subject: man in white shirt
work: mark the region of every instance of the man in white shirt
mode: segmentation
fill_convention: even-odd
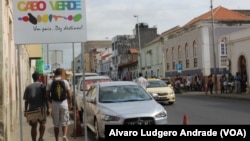
[[[142,73],[139,73],[139,77],[136,82],[138,83],[136,84],[138,84],[144,88],[146,91],[147,84],[148,86],[148,81],[143,77]]]

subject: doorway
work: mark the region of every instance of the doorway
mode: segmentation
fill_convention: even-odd
[[[247,75],[248,77],[247,71],[248,73],[247,68],[247,66],[245,65],[247,65],[245,56],[241,55],[239,58],[238,63],[238,71],[240,74],[242,79],[241,84],[241,89],[244,94],[246,92],[247,84],[247,77],[248,79]]]

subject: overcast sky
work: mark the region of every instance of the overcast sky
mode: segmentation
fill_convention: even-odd
[[[158,34],[160,34],[165,31],[169,29],[178,25],[182,26],[194,18],[211,10],[211,0],[157,0],[92,0],[86,0],[87,31],[87,40],[110,40],[117,35],[132,35],[134,27],[137,22],[137,18],[134,17],[134,15],[138,15],[138,21],[146,23],[151,27],[156,26]],[[220,6],[230,9],[250,10],[250,0],[213,0],[213,8]],[[73,57],[72,54],[72,44],[54,44],[48,45],[50,49],[63,49],[63,63],[60,67],[69,68]],[[80,55],[80,45],[78,42],[75,46],[75,56]]]

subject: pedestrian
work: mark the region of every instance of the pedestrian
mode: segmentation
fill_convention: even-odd
[[[241,84],[242,80],[241,75],[239,72],[236,72],[235,81],[236,93],[241,93]]]
[[[206,95],[208,92],[209,91],[211,95],[213,92],[213,80],[212,75],[211,73],[208,77],[207,86]]]
[[[147,79],[143,77],[142,73],[139,73],[139,79],[138,77],[136,81],[137,83],[138,84],[144,88],[146,90],[148,83]]]
[[[27,119],[28,122],[31,127],[31,135],[32,141],[36,141],[37,139],[37,128],[39,122],[39,137],[38,141],[43,141],[43,138],[45,130],[46,118],[48,114],[49,116],[49,109],[46,97],[46,86],[42,83],[39,80],[39,74],[38,72],[34,72],[32,75],[33,83],[32,83],[25,88],[23,99],[25,100],[25,104],[24,115]],[[37,116],[34,116],[34,114],[38,114],[38,118]],[[46,112],[47,110],[47,114],[46,116]],[[34,112],[37,111],[39,112]]]
[[[224,73],[221,77],[220,82],[221,90],[221,94],[225,93],[227,88],[226,89],[227,85],[227,81],[226,76]]]
[[[62,68],[57,68],[54,72],[54,76],[53,80],[48,83],[46,91],[47,96],[51,98],[49,100],[51,103],[51,114],[54,127],[54,134],[56,141],[59,141],[59,128],[62,128],[63,135],[62,139],[64,140],[62,141],[68,141],[67,134],[68,130],[68,126],[70,123],[69,110],[73,109],[72,108],[72,98],[69,83],[68,81],[62,78],[62,74],[63,70]]]

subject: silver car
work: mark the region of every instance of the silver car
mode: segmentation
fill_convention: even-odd
[[[153,97],[141,87],[134,82],[128,81],[113,81],[111,82],[107,82],[99,83],[91,85],[89,90],[86,95],[86,101],[84,109],[83,109],[86,114],[87,126],[95,133],[97,141],[105,138],[105,125],[167,125],[167,112],[162,105],[155,101]]]

